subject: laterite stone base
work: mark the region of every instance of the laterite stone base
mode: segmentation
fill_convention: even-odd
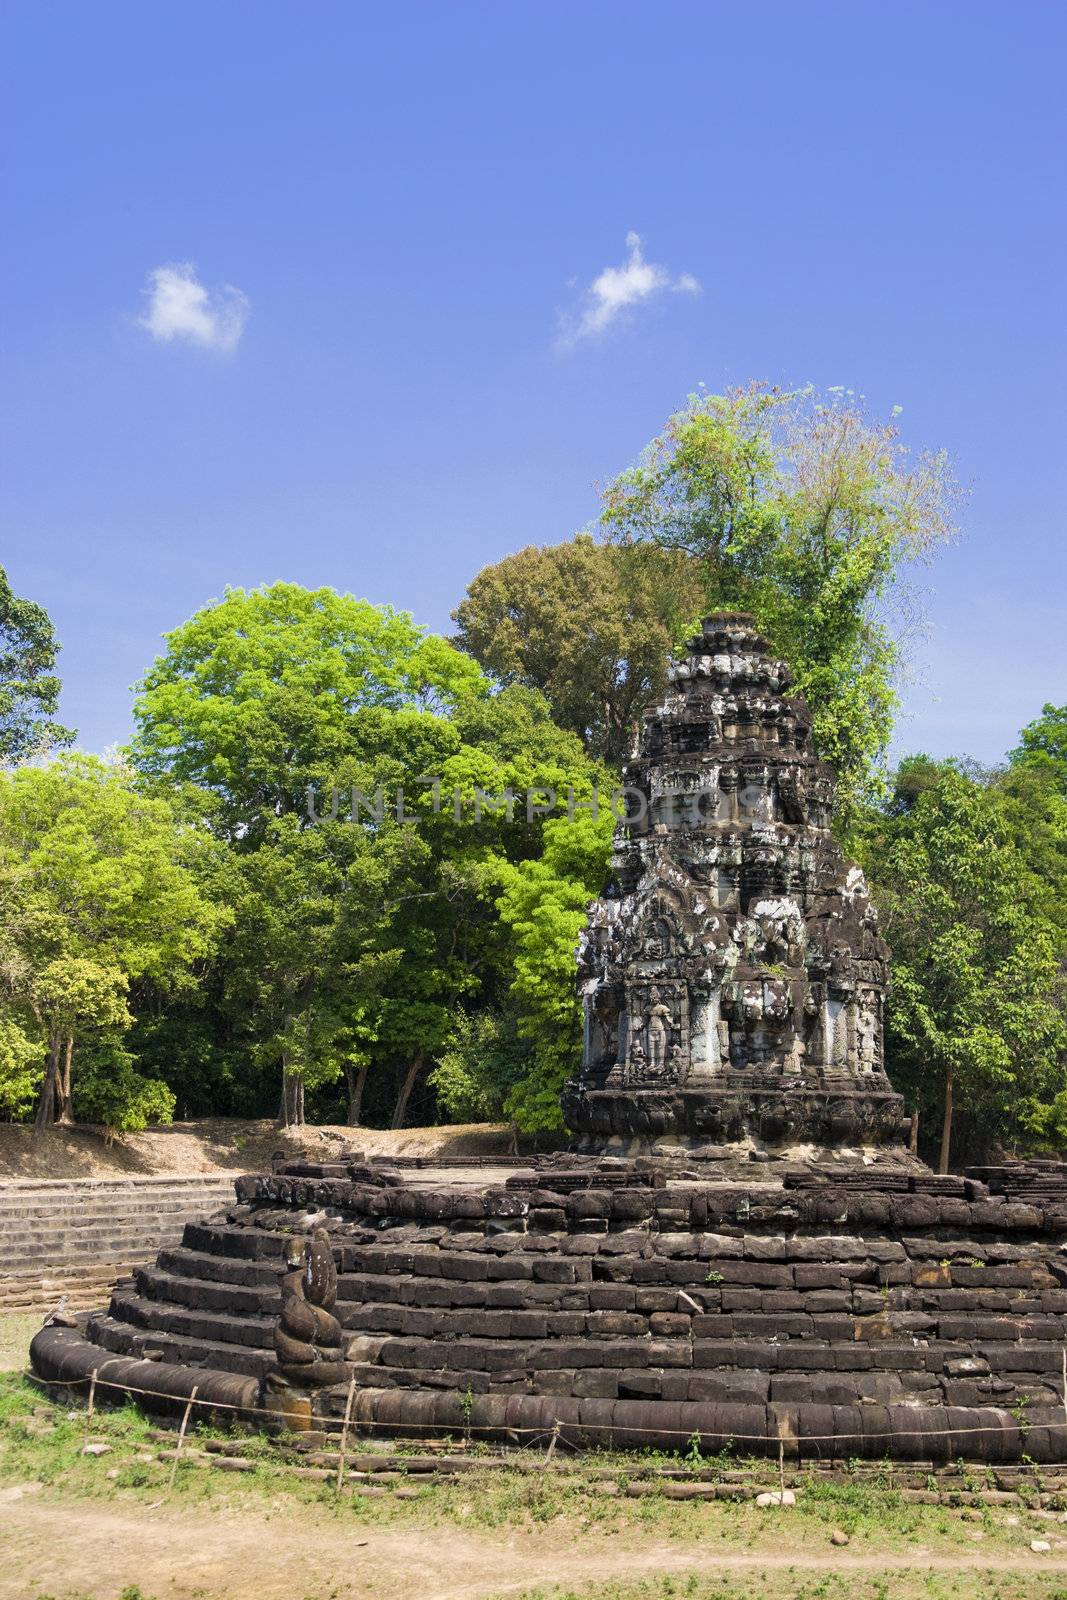
[[[900,1159],[787,1172],[779,1181],[724,1183],[674,1161],[546,1157],[533,1169],[493,1175],[477,1168],[401,1172],[380,1163],[295,1164],[237,1180],[235,1205],[198,1224],[78,1328],[61,1332],[65,1376],[121,1356],[163,1374],[177,1366],[209,1386],[226,1373],[263,1382],[273,1370],[279,1275],[290,1237],[326,1228],[340,1275],[335,1313],[343,1325],[355,1420],[401,1436],[443,1432],[523,1442],[557,1428],[577,1445],[677,1448],[699,1433],[703,1448],[807,1456],[1006,1462],[1067,1460],[1063,1365],[1067,1336],[1067,1187],[1060,1166],[1004,1167],[989,1175],[1010,1197],[976,1179],[938,1178]],[[40,1375],[56,1378],[56,1329],[46,1329],[33,1344]],[[313,1396],[319,1414],[341,1415],[350,1390],[346,1382]]]

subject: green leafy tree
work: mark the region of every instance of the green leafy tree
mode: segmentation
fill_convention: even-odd
[[[42,1076],[44,1053],[43,1043],[26,1032],[15,1018],[0,1014],[0,1116],[13,1120],[20,1118],[32,1105]]]
[[[454,640],[502,683],[528,686],[544,693],[558,726],[578,734],[592,756],[618,766],[628,753],[644,705],[663,688],[670,650],[700,613],[705,593],[700,564],[687,553],[648,545],[605,545],[582,533],[570,542],[544,547],[529,546],[478,572],[454,615],[458,628]]]
[[[1011,752],[1009,760],[1014,769],[1037,768],[1053,779],[1062,794],[1067,795],[1067,705],[1059,706],[1047,702],[1043,707],[1042,716],[1028,724],[1021,732],[1019,746]]]
[[[282,1121],[300,1121],[307,1092],[346,1079],[350,1119],[357,1117],[368,1069],[388,1068],[395,1075],[394,1125],[402,1125],[420,1081],[447,1047],[463,1014],[501,1004],[513,976],[513,935],[496,914],[502,867],[539,858],[545,813],[590,800],[594,784],[608,778],[586,755],[577,736],[557,727],[542,696],[516,683],[495,693],[474,660],[400,615],[330,592],[277,585],[247,594],[235,591],[168,636],[169,651],[149,673],[140,696],[134,757],[149,783],[191,783],[214,798],[214,827],[233,846],[236,923],[213,990],[262,1066],[283,1074]],[[527,818],[524,791],[535,784],[556,798]]]
[[[939,1170],[948,1171],[956,1115],[963,1112],[970,1143],[985,1151],[999,1138],[1009,1142],[1051,1129],[1057,1101],[1062,1114],[1067,1060],[1062,929],[1051,916],[1047,889],[1021,849],[1020,813],[995,774],[985,779],[956,765],[918,757],[901,765],[891,804],[864,828],[863,850],[893,958],[892,983],[887,1010],[887,1058],[893,1079],[922,1111],[941,1120]]]
[[[60,682],[54,670],[59,647],[47,612],[38,603],[15,596],[4,570],[0,566],[0,761],[15,762],[41,753],[53,746],[71,743],[74,733],[52,720],[59,704]]]
[[[578,1064],[581,1040],[581,1010],[576,988],[576,967],[579,942],[591,898],[601,890],[606,877],[614,820],[607,806],[596,817],[554,818],[545,823],[545,847],[539,860],[519,865],[501,864],[502,893],[498,901],[501,920],[515,941],[514,975],[509,993],[517,1014],[519,1035],[530,1044],[530,1069],[512,1086],[505,1100],[505,1110],[519,1128],[527,1132],[562,1126],[559,1098],[562,1086]]]
[[[439,1103],[453,1121],[466,1123],[498,1121],[507,1115],[507,1106],[513,1090],[527,1077],[531,1069],[531,1045],[520,1036],[514,1012],[509,1009],[502,1012],[486,1011],[458,1014],[449,1038],[429,1078]]]
[[[253,842],[272,816],[305,812],[309,784],[327,792],[353,754],[366,754],[377,728],[396,726],[384,713],[449,708],[458,697],[486,687],[475,663],[416,626],[409,616],[328,589],[308,590],[294,584],[278,583],[250,591],[234,589],[166,636],[167,650],[144,678],[134,709],[138,729],[130,757],[144,775],[198,785],[217,796],[219,824],[235,837]]]
[[[132,983],[148,980],[171,990],[193,981],[194,967],[210,954],[227,913],[202,892],[199,865],[209,841],[177,820],[168,800],[139,791],[129,770],[88,757],[65,756],[45,766],[27,766],[0,776],[0,895],[6,911],[0,953],[4,1017],[44,1047],[45,1063],[37,1110],[37,1127],[72,1119],[72,1061],[79,1042],[121,1035],[133,1022],[127,1000]]]
[[[791,668],[811,707],[819,752],[837,768],[842,808],[878,788],[877,774],[892,728],[900,643],[887,618],[887,607],[909,563],[926,560],[953,532],[951,509],[956,492],[943,454],[908,458],[892,425],[876,426],[843,394],[819,400],[809,390],[787,393],[754,385],[722,395],[693,397],[649,446],[639,464],[619,476],[605,491],[601,527],[604,537],[626,549],[650,544],[695,558],[703,580],[703,607],[750,610]]]
[[[290,814],[273,822],[260,847],[238,857],[234,931],[227,955],[227,998],[248,1016],[254,1051],[260,1063],[281,1072],[280,1122],[286,1126],[304,1123],[306,1092],[338,1078],[349,1061],[360,1056],[358,1040],[368,1004],[402,955],[388,943],[398,895],[411,885],[421,853],[421,842],[396,825],[372,833],[339,821],[304,827]]]

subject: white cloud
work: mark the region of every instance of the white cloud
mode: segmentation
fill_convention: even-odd
[[[183,339],[207,348],[231,352],[240,340],[249,312],[248,298],[238,289],[228,284],[211,293],[201,284],[191,263],[161,265],[150,272],[144,293],[147,300],[147,309],[139,321],[155,340],[162,342]]]
[[[675,277],[662,265],[647,261],[642,253],[640,236],[631,231],[626,238],[628,257],[622,265],[605,267],[589,285],[580,314],[562,317],[559,344],[567,349],[583,338],[600,334],[609,328],[624,311],[664,291],[694,294],[702,290],[699,281],[689,272]]]

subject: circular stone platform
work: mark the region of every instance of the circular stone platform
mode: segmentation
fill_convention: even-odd
[[[476,1438],[527,1442],[556,1428],[572,1443],[623,1448],[683,1448],[695,1433],[703,1449],[825,1457],[1048,1462],[1067,1458],[1062,1356],[1067,1340],[1067,1172],[1059,1166],[1018,1165],[978,1178],[936,1177],[914,1162],[885,1156],[824,1165],[750,1161],[745,1183],[714,1177],[727,1162],[551,1156],[524,1170],[510,1164],[293,1163],[237,1180],[234,1206],[186,1229],[183,1241],[115,1292],[109,1310],[36,1335],[31,1356],[40,1376],[146,1388],[247,1410],[265,1404],[303,1422],[343,1413],[353,1378],[355,1421],[398,1436],[468,1431]],[[337,1270],[336,1304],[297,1308],[318,1314],[326,1346],[336,1317],[341,1348],[311,1349],[308,1367],[293,1366],[294,1347],[278,1344],[286,1256],[317,1236]]]

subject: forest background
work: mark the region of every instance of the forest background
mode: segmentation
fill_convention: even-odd
[[[851,396],[751,387],[690,398],[631,469],[606,486],[597,523],[565,542],[524,548],[473,577],[447,639],[421,629],[406,612],[287,582],[229,591],[173,630],[136,690],[134,741],[110,760],[73,752],[74,732],[58,725],[57,643],[45,607],[0,588],[0,1118],[97,1122],[121,1133],[176,1116],[261,1116],[382,1125],[507,1119],[529,1136],[559,1133],[558,1090],[576,1063],[579,1033],[574,961],[587,904],[608,880],[613,816],[607,804],[648,702],[662,686],[669,657],[708,609],[750,610],[810,702],[819,751],[838,772],[840,840],[868,872],[894,958],[887,1021],[887,1070],[918,1115],[927,1152],[958,1162],[1000,1150],[1061,1152],[1067,1140],[1067,708],[1035,697],[1034,717],[997,767],[914,755],[886,766],[902,668],[922,644],[913,573],[957,533],[958,488],[943,454],[909,454],[893,422],[873,423]],[[485,797],[520,794],[513,815]]]

